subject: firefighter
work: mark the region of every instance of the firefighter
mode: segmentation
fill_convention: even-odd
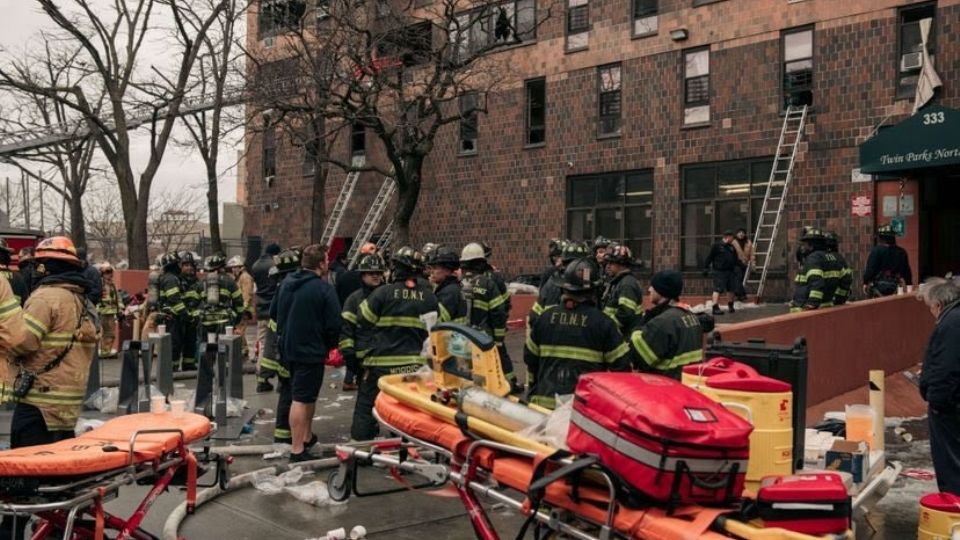
[[[97,307],[100,320],[101,337],[99,358],[114,358],[117,354],[117,349],[115,345],[119,316],[123,313],[124,305],[114,281],[114,271],[111,265],[106,262],[99,265],[99,270],[102,277],[101,300]]]
[[[564,272],[567,265],[574,260],[588,256],[588,251],[583,243],[565,241],[560,255],[558,259],[558,268],[548,281],[541,286],[537,300],[533,305],[528,316],[528,328],[532,326],[540,315],[546,308],[559,304],[562,294],[562,285],[564,281]]]
[[[529,391],[528,398],[531,403],[552,409],[557,405],[555,396],[573,394],[578,380],[582,374],[600,371],[630,371],[630,351],[614,322],[595,306],[596,288],[600,286],[600,271],[590,258],[581,258],[569,263],[564,272],[561,303],[547,308],[531,327],[526,341],[524,359],[527,367]]]
[[[563,247],[568,241],[554,238],[550,242],[548,246],[548,265],[540,275],[539,288],[542,289],[558,271],[561,265],[561,258]]]
[[[461,275],[461,288],[467,304],[467,319],[470,326],[493,337],[498,346],[498,352],[504,374],[516,391],[516,377],[510,357],[504,351],[503,342],[508,314],[505,293],[488,273],[489,267],[483,246],[479,243],[469,243],[463,249],[460,257]]]
[[[200,339],[206,339],[208,334],[223,334],[227,326],[235,325],[239,320],[243,305],[242,295],[233,277],[225,271],[226,259],[223,254],[213,254],[204,260],[205,279],[198,282],[198,287],[202,288],[198,328],[201,332]]]
[[[201,309],[202,287],[198,282],[197,269],[197,258],[191,251],[181,251],[179,255],[180,259],[180,277],[183,293],[182,297],[185,305],[185,314],[181,321],[182,343],[182,363],[175,363],[175,369],[180,369],[184,371],[191,371],[196,370],[197,360],[197,328]]]
[[[505,279],[501,273],[490,262],[492,255],[492,248],[484,242],[479,243],[483,247],[486,264],[486,274],[493,280],[500,292],[500,299],[496,302],[503,305],[504,315],[502,321],[502,325],[494,329],[494,336],[497,346],[499,354],[505,366],[510,366],[512,371],[513,362],[505,345],[505,341],[507,330],[507,324],[512,308],[511,295]],[[518,393],[522,390],[517,383],[515,374],[511,374],[508,379],[513,387],[514,392]]]
[[[420,251],[423,256],[424,264],[424,278],[430,281],[430,272],[429,268],[430,262],[439,246],[438,244],[430,242],[423,245]]]
[[[794,297],[791,303],[790,311],[795,312],[819,309],[824,303],[831,305],[839,280],[837,273],[837,258],[825,251],[825,237],[819,229],[806,227],[801,237],[800,250],[802,261],[795,279]]]
[[[595,263],[601,272],[605,272],[606,256],[609,248],[613,242],[602,235],[595,238],[592,245],[592,254],[590,257]]]
[[[242,306],[239,315],[239,319],[234,329],[234,333],[242,337],[241,344],[244,358],[250,358],[249,346],[247,342],[246,334],[246,330],[250,322],[253,318],[255,308],[254,303],[255,283],[253,278],[245,268],[243,259],[239,256],[233,256],[227,263],[227,268],[235,280],[242,302]]]
[[[142,332],[142,336],[147,336],[151,333],[155,333],[160,325],[164,325],[171,336],[172,348],[172,358],[176,359],[181,357],[183,338],[182,327],[187,316],[186,306],[183,300],[183,291],[180,281],[180,258],[178,252],[169,252],[158,257],[159,274],[151,277],[151,282],[147,290],[151,288],[155,291],[150,291],[151,301],[147,318]]]
[[[436,320],[438,312],[438,301],[429,285],[418,277],[422,275],[423,259],[421,254],[409,246],[403,246],[390,257],[393,267],[390,283],[379,288],[372,293],[360,304],[359,332],[370,332],[373,337],[367,354],[362,364],[364,372],[360,382],[351,431],[351,437],[355,440],[370,440],[379,432],[378,425],[372,414],[374,402],[379,392],[377,384],[380,377],[388,374],[416,372],[425,362],[423,352],[424,342],[428,338],[431,322]]]
[[[351,372],[353,381],[362,376],[362,363],[367,353],[372,335],[358,331],[358,322],[360,315],[360,305],[374,290],[382,285],[386,267],[379,255],[365,255],[358,262],[356,269],[360,272],[363,286],[348,297],[341,311],[342,320],[340,333],[339,348],[341,353],[344,358],[347,370]],[[342,386],[343,391],[355,391],[358,387],[356,383],[345,380]]]
[[[605,256],[606,264],[606,273],[609,279],[602,300],[603,312],[616,323],[619,331],[624,332],[630,331],[641,314],[643,310],[641,285],[632,272],[634,261],[630,250],[627,246],[613,244]]]
[[[12,290],[14,296],[22,307],[29,294],[29,289],[26,281],[21,271],[14,271],[12,264],[12,257],[13,251],[9,246],[5,239],[0,238],[0,276],[7,280]]]
[[[848,302],[852,287],[853,275],[853,271],[844,256],[839,253],[839,236],[834,232],[828,231],[824,233],[826,251],[835,258],[836,271],[837,285],[833,298],[833,305],[842,305]]]
[[[20,302],[14,293],[6,278],[0,275],[0,378],[6,379],[4,375],[8,369],[5,360],[9,355],[9,351],[15,348],[23,341],[26,331],[24,327]]]
[[[255,282],[255,286],[257,329],[257,340],[259,344],[259,355],[257,369],[257,392],[268,392],[273,390],[273,386],[270,381],[278,375],[276,371],[264,365],[265,351],[267,347],[267,334],[270,321],[269,310],[270,304],[276,293],[277,282],[272,274],[276,274],[276,265],[275,258],[282,252],[279,245],[272,243],[266,247],[263,255],[255,261],[251,269],[251,273]],[[271,361],[276,363],[276,356],[272,356]]]
[[[897,292],[897,287],[913,283],[912,274],[907,253],[902,247],[896,245],[896,234],[888,223],[877,228],[878,241],[869,254],[866,266],[863,275],[863,292],[872,298],[892,295]]]
[[[33,247],[25,247],[20,249],[18,259],[18,269],[26,287],[27,295],[35,288],[36,274],[36,264],[34,260],[34,255],[35,251]],[[25,298],[21,298],[21,304],[25,303]]]
[[[75,424],[80,413],[90,367],[97,341],[96,310],[84,296],[88,289],[88,280],[82,273],[83,266],[70,239],[65,237],[54,237],[43,240],[35,251],[39,281],[23,309],[23,321],[27,332],[24,340],[14,351],[20,359],[10,368],[3,390],[3,398],[16,402],[11,429],[11,448],[50,443],[72,437]]]
[[[630,335],[630,341],[636,354],[636,366],[639,371],[652,372],[679,379],[682,366],[702,361],[703,357],[702,341],[703,331],[697,316],[691,312],[687,306],[678,302],[683,290],[682,274],[674,270],[659,271],[652,277],[649,292],[654,307],[644,313],[639,325]]]
[[[455,274],[460,267],[459,256],[453,249],[445,246],[436,247],[435,252],[427,264],[431,284],[439,303],[439,322],[451,322],[461,324],[468,324],[466,299],[464,298],[461,286]]]
[[[267,328],[262,342],[263,352],[261,359],[261,367],[276,374],[278,381],[278,399],[273,442],[291,444],[292,438],[289,421],[289,414],[292,402],[292,393],[289,369],[284,363],[279,353],[276,332],[277,328],[276,317],[277,310],[276,295],[274,295],[266,317],[267,321]],[[274,281],[274,288],[276,291],[288,275],[292,275],[300,266],[300,256],[298,252],[289,249],[279,253],[275,258],[275,265],[269,277]]]

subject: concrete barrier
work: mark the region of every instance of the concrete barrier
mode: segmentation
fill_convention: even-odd
[[[717,329],[725,342],[745,341],[749,339],[763,339],[768,343],[790,345],[799,335],[807,338],[809,363],[807,404],[814,405],[864,386],[870,369],[882,369],[889,375],[911,367],[921,361],[935,321],[924,304],[911,295],[901,295],[879,299],[867,300],[825,310],[790,314],[736,324],[718,324]]]

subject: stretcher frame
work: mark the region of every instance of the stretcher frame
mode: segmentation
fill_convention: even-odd
[[[196,507],[197,487],[211,487],[218,484],[224,489],[229,479],[227,458],[210,452],[209,447],[205,447],[200,459],[188,448],[183,429],[142,429],[131,434],[127,451],[129,456],[125,467],[83,478],[66,477],[61,485],[54,482],[55,478],[44,479],[51,484],[37,486],[30,495],[20,494],[0,497],[37,499],[45,497],[59,499],[51,502],[0,502],[0,516],[28,517],[37,516],[38,522],[29,538],[33,540],[43,540],[60,531],[64,540],[103,540],[105,531],[117,531],[116,540],[157,540],[155,536],[141,529],[140,526],[153,503],[170,485],[183,485],[186,492],[187,512],[191,515]],[[123,518],[106,511],[103,503],[116,497],[120,487],[145,482],[152,478],[153,485],[130,516]],[[134,461],[136,442],[142,435],[176,433],[178,438],[176,447],[159,458],[138,463]],[[196,482],[201,472],[197,461],[204,463],[216,462],[216,478],[212,484],[206,485]],[[92,525],[84,522],[78,523],[79,518],[85,515],[92,517]]]
[[[471,522],[477,538],[481,540],[501,540],[477,496],[484,496],[535,520],[541,525],[579,540],[609,540],[622,537],[612,529],[617,506],[613,481],[605,472],[598,472],[606,483],[612,503],[608,508],[606,523],[593,523],[600,529],[596,536],[567,523],[570,512],[555,509],[549,512],[538,509],[529,510],[523,501],[509,496],[487,481],[487,475],[478,464],[477,450],[488,449],[532,459],[538,455],[534,451],[484,439],[476,439],[471,442],[461,460],[452,452],[437,445],[406,434],[386,421],[374,410],[373,415],[385,429],[402,437],[382,441],[368,450],[342,445],[336,446],[336,453],[341,466],[331,474],[328,484],[332,498],[341,502],[356,492],[356,467],[360,464],[375,464],[429,478],[427,485],[402,487],[363,495],[385,494],[410,489],[437,487],[450,483],[455,488]],[[430,449],[448,460],[447,465],[412,459],[399,453],[384,453],[388,449],[400,449],[411,446]]]

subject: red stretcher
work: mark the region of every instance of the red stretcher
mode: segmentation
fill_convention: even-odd
[[[155,499],[170,486],[181,486],[186,490],[187,511],[192,512],[195,506],[199,475],[204,472],[198,464],[216,463],[217,481],[226,484],[226,460],[206,450],[198,457],[187,445],[206,438],[211,432],[211,423],[206,417],[191,413],[164,413],[132,414],[111,419],[102,426],[74,438],[47,445],[26,447],[0,452],[0,516],[17,516],[17,521],[37,517],[30,539],[62,538],[72,540],[103,539],[106,531],[116,531],[109,538],[146,540],[156,538],[139,527]],[[106,511],[103,503],[116,497],[120,487],[134,483],[152,486],[131,516],[122,518]]]
[[[607,540],[613,538],[644,540],[815,540],[849,540],[849,535],[812,536],[778,528],[762,528],[739,519],[737,509],[728,507],[712,508],[690,505],[669,509],[655,506],[632,508],[619,504],[615,483],[605,471],[590,470],[582,483],[571,476],[542,475],[542,471],[556,471],[571,462],[530,449],[467,435],[458,425],[442,421],[382,392],[376,402],[374,414],[382,426],[401,437],[377,442],[368,449],[346,446],[337,446],[337,456],[342,464],[327,479],[331,497],[339,501],[349,497],[375,495],[398,490],[360,493],[357,488],[357,470],[359,466],[373,465],[386,466],[394,476],[406,484],[401,474],[408,473],[428,479],[429,484],[418,486],[405,485],[401,490],[452,484],[465,507],[477,538],[483,540],[497,540],[501,538],[486,515],[477,496],[483,496],[518,511],[539,527],[581,540]],[[534,501],[532,486],[539,483],[539,492]]]

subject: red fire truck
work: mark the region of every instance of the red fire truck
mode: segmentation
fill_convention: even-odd
[[[43,239],[44,235],[41,231],[15,228],[5,227],[0,227],[0,237],[5,239],[14,252],[14,262],[17,262],[17,255],[22,248],[29,247],[35,247],[39,241]]]

